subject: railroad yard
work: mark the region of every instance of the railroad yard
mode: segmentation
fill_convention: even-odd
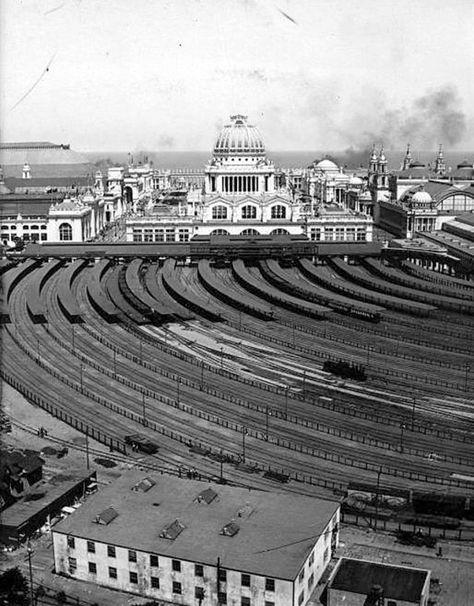
[[[380,490],[413,490],[431,494],[469,496],[474,495],[472,387],[473,283],[458,281],[452,287],[419,278],[372,259],[355,266],[338,257],[321,266],[302,259],[292,264],[269,260],[249,264],[239,260],[216,264],[204,259],[196,263],[136,259],[129,262],[51,259],[43,262],[33,258],[20,263],[3,261],[2,343],[3,353],[2,378],[30,401],[108,447],[110,459],[133,454],[124,436],[140,433],[159,447],[157,452],[141,458],[147,466],[177,475],[195,474],[255,488],[275,488],[306,494],[344,495],[350,482],[366,483]],[[322,371],[325,360],[342,360],[365,369],[367,381],[348,380]]]

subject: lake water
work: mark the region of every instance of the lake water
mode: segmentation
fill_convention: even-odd
[[[298,168],[307,167],[316,159],[322,159],[327,155],[341,165],[346,166],[349,170],[362,166],[366,169],[371,151],[353,151],[349,152],[339,151],[330,152],[326,151],[270,151],[266,154],[273,161],[276,167],[289,168]],[[181,168],[196,169],[202,169],[211,157],[211,153],[204,151],[146,151],[132,153],[134,162],[143,161],[147,157],[152,160],[156,168],[171,169]],[[127,164],[128,160],[128,152],[112,151],[109,152],[88,152],[84,154],[93,162],[108,159],[113,163]],[[444,155],[448,167],[455,167],[464,160],[474,162],[474,151],[446,151]],[[391,170],[399,169],[404,155],[404,150],[391,151],[387,149],[386,154],[389,166]],[[412,157],[425,163],[433,163],[436,157],[436,151],[423,151],[418,153],[414,151]]]

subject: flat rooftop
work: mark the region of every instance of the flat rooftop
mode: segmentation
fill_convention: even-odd
[[[384,593],[384,598],[409,602],[416,602],[420,600],[423,588],[430,571],[426,570],[401,566],[382,564],[366,560],[359,560],[347,558],[342,558],[337,566],[333,577],[329,584],[328,589],[351,592],[367,596],[374,585],[382,586]]]
[[[44,509],[54,505],[54,502],[83,482],[90,480],[94,476],[95,472],[88,472],[81,475],[67,476],[66,478],[62,476],[55,476],[48,480],[43,480],[34,485],[32,489],[23,497],[19,501],[2,511],[1,518],[1,525],[6,526],[19,528],[24,525],[34,516],[42,512]]]
[[[132,471],[128,472],[93,496],[76,512],[55,526],[54,531],[104,543],[207,565],[215,566],[219,557],[222,567],[280,579],[294,580],[313,546],[339,507],[337,502],[275,492],[264,492]],[[107,524],[98,524],[94,519],[111,507],[119,515]],[[147,491],[132,489],[146,478]],[[175,538],[164,538],[163,533]],[[228,534],[222,534],[225,526]]]

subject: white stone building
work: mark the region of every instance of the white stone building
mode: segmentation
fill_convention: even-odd
[[[274,235],[283,234],[312,236],[319,229],[323,239],[330,240],[332,232],[334,239],[356,239],[358,233],[362,241],[372,241],[372,219],[365,214],[344,208],[342,204],[335,204],[333,198],[317,202],[314,198],[308,203],[294,193],[294,188],[278,187],[280,180],[275,178],[275,167],[267,157],[263,141],[257,129],[248,123],[246,116],[235,115],[220,133],[214,146],[212,158],[205,168],[205,181],[203,191],[193,190],[189,192],[185,202],[178,205],[162,203],[155,204],[144,215],[130,218],[127,222],[127,242],[186,241],[196,235]]]
[[[4,245],[13,246],[17,240],[45,242],[82,242],[95,238],[105,226],[121,217],[126,210],[121,191],[122,185],[120,179],[114,180],[114,168],[108,178],[108,184],[105,188],[101,172],[97,171],[94,185],[88,180],[69,177],[37,179],[27,178],[4,180],[0,167],[0,238]],[[32,183],[32,188],[27,188],[26,183]]]
[[[274,493],[203,483],[160,475],[156,476],[134,471],[127,473],[89,499],[80,509],[53,528],[53,547],[56,572],[80,580],[178,604],[206,606],[225,603],[229,606],[304,606],[327,566],[338,543],[339,521],[339,503],[290,494]]]

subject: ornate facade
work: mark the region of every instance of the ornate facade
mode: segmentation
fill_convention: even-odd
[[[211,159],[204,169],[204,186],[202,191],[195,189],[188,192],[186,199],[172,204],[163,199],[149,206],[144,215],[130,218],[127,222],[127,241],[140,242],[169,241],[186,241],[195,235],[276,235],[280,234],[303,235],[320,240],[349,240],[370,241],[372,237],[372,219],[364,214],[346,209],[341,204],[307,202],[276,175],[274,164],[267,157],[263,140],[257,128],[249,124],[246,117],[239,114],[231,117],[230,121],[218,135]]]
[[[441,144],[434,162],[427,165],[418,160],[413,160],[409,144],[400,169],[387,173],[385,156],[382,150],[379,155],[374,150],[370,159],[369,172],[369,186],[374,204],[374,215],[376,223],[382,228],[399,237],[412,238],[418,233],[428,232],[441,229],[442,225],[454,220],[458,214],[474,212],[474,193],[472,185],[474,170],[472,163],[465,161],[458,165],[456,170],[447,169]]]

